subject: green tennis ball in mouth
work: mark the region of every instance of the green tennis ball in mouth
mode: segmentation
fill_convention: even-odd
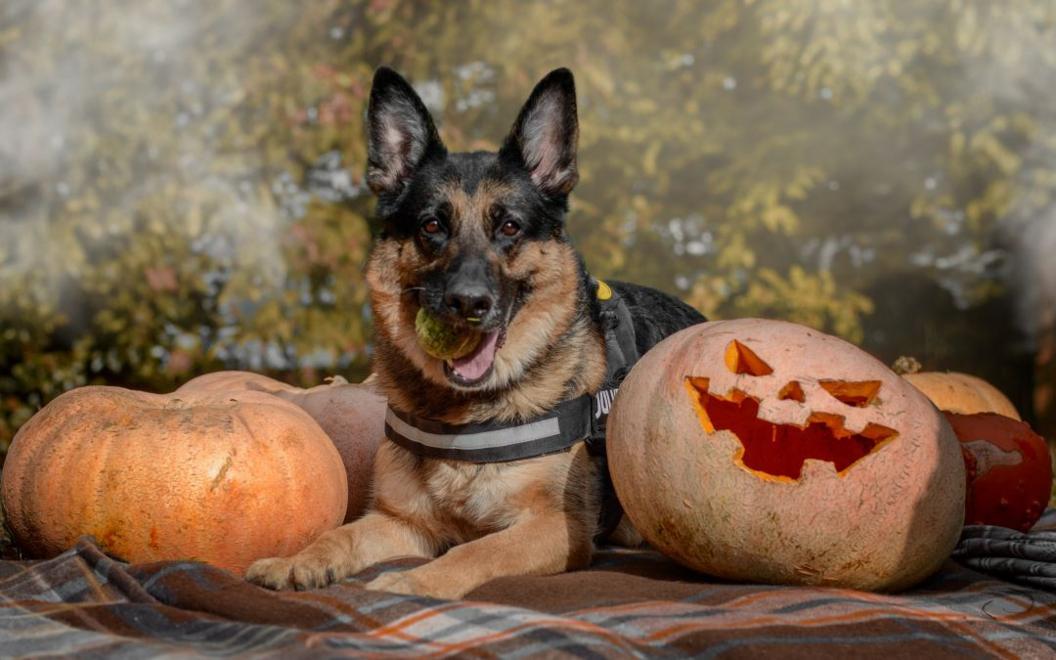
[[[419,308],[415,321],[415,328],[419,344],[426,353],[438,359],[447,360],[457,359],[467,355],[477,348],[481,339],[481,335],[475,332],[453,328],[431,314],[423,308]]]

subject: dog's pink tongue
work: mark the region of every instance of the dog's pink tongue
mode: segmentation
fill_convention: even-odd
[[[496,351],[499,332],[494,330],[483,335],[480,345],[470,354],[452,361],[452,369],[461,378],[468,381],[473,381],[482,377],[492,365]]]

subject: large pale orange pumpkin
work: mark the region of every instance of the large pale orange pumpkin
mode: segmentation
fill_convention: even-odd
[[[1002,392],[985,380],[968,374],[953,372],[920,372],[904,374],[904,378],[927,396],[940,410],[963,414],[983,413],[992,412],[1017,420],[1021,418],[1016,408]]]
[[[50,557],[70,547],[81,535],[93,535],[107,552],[132,562],[168,559],[198,559],[240,573],[257,558],[294,554],[323,532],[343,522],[347,500],[346,478],[339,454],[321,428],[307,413],[289,402],[261,392],[151,394],[113,387],[84,387],[67,392],[48,404],[20,429],[12,442],[3,470],[2,498],[9,525],[20,547],[33,557]]]
[[[203,375],[187,382],[177,392],[211,392],[220,394],[250,390],[266,392],[296,404],[314,418],[331,439],[340,454],[346,471],[348,483],[348,502],[345,521],[355,520],[364,513],[369,503],[374,456],[378,446],[384,438],[385,398],[368,384],[351,384],[340,377],[335,377],[330,383],[306,389],[299,388],[262,375],[243,371],[222,371]]]
[[[849,343],[802,326],[783,322],[748,319],[700,324],[667,338],[644,356],[621,386],[609,423],[608,452],[612,476],[620,500],[634,525],[653,546],[690,567],[717,576],[744,581],[841,586],[870,590],[895,590],[909,587],[937,569],[956,545],[964,515],[965,473],[958,443],[945,419],[922,394],[874,358]]]

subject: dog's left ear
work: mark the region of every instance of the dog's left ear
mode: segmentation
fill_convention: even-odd
[[[500,151],[500,157],[513,159],[528,170],[534,182],[544,193],[554,196],[564,196],[570,192],[578,180],[576,157],[578,130],[575,87],[572,73],[565,67],[551,72],[538,83],[522,109]]]

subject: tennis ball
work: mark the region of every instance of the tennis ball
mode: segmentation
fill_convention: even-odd
[[[415,321],[415,327],[418,340],[423,350],[428,354],[438,359],[448,360],[460,358],[470,353],[478,347],[481,338],[480,334],[468,330],[460,331],[446,324],[428,312],[424,308],[420,308],[417,313]]]

